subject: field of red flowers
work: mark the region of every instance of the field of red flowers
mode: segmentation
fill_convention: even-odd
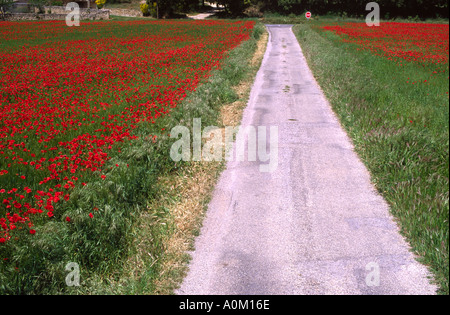
[[[0,248],[12,240],[37,234],[36,222],[44,223],[54,217],[57,205],[69,201],[75,187],[89,186],[92,179],[107,180],[109,169],[105,169],[105,164],[126,145],[139,137],[139,128],[144,124],[153,124],[176,109],[181,100],[209,76],[212,70],[218,68],[226,52],[250,37],[254,22],[201,21],[197,22],[175,21],[159,21],[93,22],[70,28],[62,22],[41,22],[0,22],[0,210]],[[93,209],[84,209],[86,217],[93,218],[96,214]],[[116,168],[125,169],[131,165],[114,164]],[[147,135],[153,142],[158,140],[156,135]],[[63,220],[69,224],[72,218],[68,216]]]
[[[341,37],[343,42],[358,44],[358,50],[365,50],[393,61],[399,66],[404,66],[408,63],[414,63],[430,70],[430,75],[448,72],[449,52],[449,26],[440,24],[410,23],[385,22],[378,27],[369,27],[364,23],[347,23],[340,25],[331,25],[323,26],[321,29],[334,32]],[[408,83],[414,84],[419,83],[411,80]]]

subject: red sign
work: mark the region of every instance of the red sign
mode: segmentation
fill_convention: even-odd
[[[311,12],[306,12],[305,17],[308,19],[310,19],[312,15]]]

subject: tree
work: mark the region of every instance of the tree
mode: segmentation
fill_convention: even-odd
[[[286,14],[302,14],[306,11],[310,11],[315,15],[322,15],[330,13],[338,15],[342,14],[359,17],[367,15],[365,8],[369,0],[213,0],[208,2],[216,3],[224,7],[231,14],[235,16],[241,15],[245,9],[252,5],[256,5],[260,8],[264,8],[265,11],[269,10]],[[399,16],[408,18],[410,16],[414,17],[417,15],[422,18],[439,16],[444,17],[448,17],[448,0],[375,0],[380,6],[382,16],[391,18]],[[183,12],[201,4],[204,0],[148,0],[148,3],[157,1],[159,9],[160,17],[171,16],[173,12]],[[35,1],[44,1],[42,0],[32,0]]]
[[[44,6],[49,5],[50,1],[51,0],[29,0],[29,3],[33,5],[36,9],[37,7],[40,13],[44,12]]]
[[[185,12],[198,9],[200,6],[200,0],[147,0],[147,4],[152,8],[155,3],[158,10],[158,14],[159,18],[172,17],[174,16],[174,13],[178,13]]]
[[[338,15],[343,14],[350,16],[360,17],[368,14],[365,10],[366,4],[372,1],[366,0],[252,0],[255,2],[264,4],[263,6],[265,9],[286,14],[292,13],[297,14],[302,14],[306,11],[311,11],[315,15],[321,15],[330,13]],[[448,18],[448,0],[376,0],[381,9],[381,14],[385,17],[413,17],[418,16],[422,18],[426,18],[443,17]],[[225,3],[229,8],[232,1],[245,4],[244,0],[239,1],[235,0],[220,0],[219,2]]]
[[[247,7],[251,4],[251,0],[219,0],[216,2],[220,5],[224,6],[226,10],[230,13],[234,15],[238,15],[242,13],[246,7]]]
[[[13,2],[13,0],[0,0],[0,17],[3,21],[5,18],[5,13],[7,9]]]
[[[158,11],[158,16],[159,18],[163,17],[170,16],[173,14],[174,10],[174,5],[175,1],[173,0],[156,0]]]

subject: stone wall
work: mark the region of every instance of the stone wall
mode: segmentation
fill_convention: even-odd
[[[122,9],[107,9],[109,10],[111,15],[117,16],[130,17],[143,17],[143,15],[141,11],[140,10]]]
[[[44,6],[44,13],[47,14],[67,14],[71,12],[72,11],[66,10],[66,6]],[[96,8],[79,8],[81,16],[86,15],[88,15],[97,14],[102,16],[105,15],[108,10],[102,9],[100,10]]]
[[[47,14],[67,14],[71,11],[66,10],[68,11],[65,10],[65,6],[44,6],[44,12]],[[87,9],[81,8],[80,9],[80,13],[81,13]]]
[[[122,16],[131,17],[141,17],[143,16],[141,10],[118,9],[117,9],[105,9],[110,11],[110,15]],[[67,14],[68,11],[65,11],[65,7],[51,6],[47,6],[49,7],[44,7],[45,9],[45,13]],[[86,9],[80,8],[80,12],[92,12],[97,11],[97,8]]]
[[[37,9],[30,11],[34,13],[24,13],[14,12],[6,16],[6,20],[12,21],[15,20],[65,20],[65,16],[71,11],[65,10],[66,6],[44,6],[44,14],[39,14]],[[107,9],[98,10],[97,8],[80,8],[80,20],[90,20],[109,19],[110,15],[128,17],[143,17],[142,12],[138,9]]]
[[[6,21],[19,21],[40,20],[65,20],[65,14],[64,16],[57,14],[46,14],[26,13],[12,13],[14,14],[7,13],[4,17]]]
[[[71,11],[65,11],[64,8],[62,7],[55,7],[58,8],[63,8],[62,11],[58,9],[48,11],[46,7],[45,13],[41,14],[35,13],[25,13],[5,14],[5,21],[12,21],[35,20],[65,20],[67,15]],[[80,20],[107,20],[110,18],[110,14],[109,10],[85,9],[80,9]]]
[[[124,9],[105,9],[110,11],[110,15],[118,16],[131,17],[142,17],[143,15],[141,11],[140,10]],[[46,6],[45,8],[44,6],[45,12],[45,13],[60,14],[67,14],[68,11],[65,11],[65,7],[63,6]],[[97,8],[85,9],[87,8],[80,8],[80,13],[87,12],[94,12],[98,10]]]

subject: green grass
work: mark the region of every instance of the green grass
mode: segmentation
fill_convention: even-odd
[[[352,45],[341,42],[338,36],[330,32],[324,32],[315,27],[328,22],[322,20],[296,25],[294,31],[300,43],[309,65],[336,113],[354,143],[357,152],[369,169],[375,186],[390,204],[392,213],[397,220],[402,233],[410,243],[419,260],[430,268],[435,277],[441,294],[448,294],[449,260],[449,118],[448,83],[448,71],[437,76],[432,86],[414,88],[404,82],[410,77],[418,80],[429,77],[429,72],[412,64],[401,68],[397,67],[390,61],[366,52],[356,51]]]
[[[292,14],[287,16],[276,13],[265,13],[262,19],[260,20],[265,24],[299,24],[303,23],[307,20],[304,15],[296,15]]]
[[[113,21],[124,21],[141,20],[146,20],[153,19],[150,17],[124,17],[120,16],[110,15],[110,20]]]

